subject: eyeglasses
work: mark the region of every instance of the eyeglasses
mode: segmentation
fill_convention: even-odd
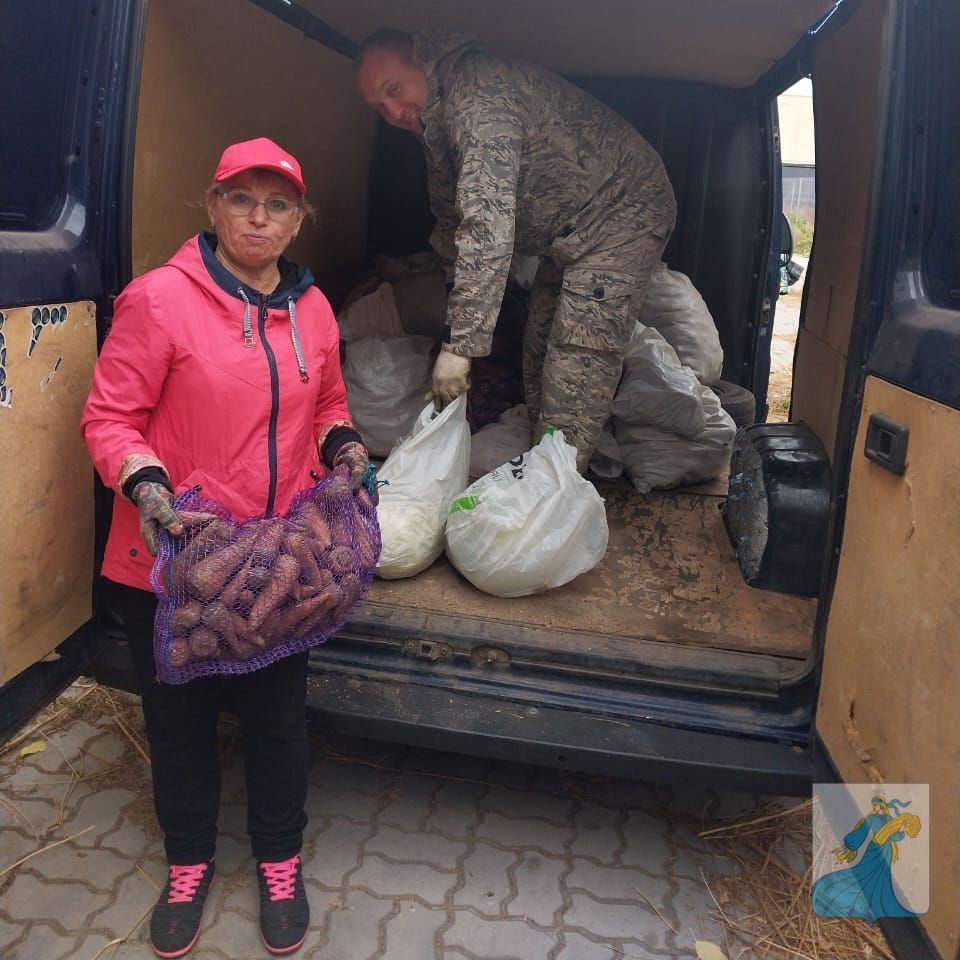
[[[226,192],[217,190],[216,194],[224,201],[230,214],[238,216],[249,216],[256,208],[262,204],[268,218],[278,222],[288,221],[300,206],[299,200],[295,202],[283,197],[270,197],[263,200],[258,200],[241,190]]]

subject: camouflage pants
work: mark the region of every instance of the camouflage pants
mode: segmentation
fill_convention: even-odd
[[[623,359],[631,333],[629,320],[631,300],[641,301],[650,276],[666,245],[669,229],[643,233],[613,248],[594,251],[565,266],[548,257],[542,258],[531,293],[523,352],[523,371],[526,402],[530,416],[533,442],[537,442],[548,428],[561,428],[566,439],[578,449],[578,467],[583,473],[609,414],[622,371]]]

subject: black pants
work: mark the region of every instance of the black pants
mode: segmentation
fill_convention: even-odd
[[[153,632],[157,601],[153,593],[106,581],[114,603],[124,622],[140,686],[150,750],[156,815],[163,834],[168,861],[172,864],[194,864],[214,857],[220,792],[220,761],[218,747],[218,722],[221,694],[230,688],[232,708],[238,713],[243,734],[248,808],[247,827],[255,859],[280,862],[299,853],[306,821],[305,807],[309,761],[305,708],[307,652],[291,656],[262,669],[241,676],[197,678],[185,684],[171,685],[158,682],[153,655]]]

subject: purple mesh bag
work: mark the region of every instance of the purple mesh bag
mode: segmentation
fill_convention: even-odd
[[[375,503],[367,491],[352,492],[346,467],[341,467],[309,489],[297,494],[286,516],[237,521],[226,507],[194,488],[179,495],[173,505],[188,526],[184,535],[175,538],[160,530],[158,555],[151,572],[151,584],[159,599],[154,635],[154,654],[159,680],[175,685],[203,676],[247,673],[325,641],[337,631],[367,597],[381,546]]]

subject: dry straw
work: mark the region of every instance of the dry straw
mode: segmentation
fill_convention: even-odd
[[[714,918],[721,923],[734,946],[728,960],[881,960],[894,960],[893,955],[878,927],[856,919],[818,917],[811,908],[811,815],[813,800],[784,809],[775,809],[698,833],[714,856],[736,866],[731,873],[701,874],[716,907]]]

